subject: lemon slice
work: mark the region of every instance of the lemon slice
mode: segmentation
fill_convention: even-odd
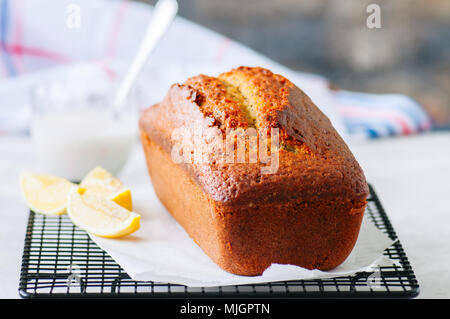
[[[130,211],[110,200],[100,196],[88,193],[82,188],[73,188],[69,194],[67,210],[69,216],[74,224],[90,233],[99,236],[111,238],[121,237],[132,233],[139,229],[140,225],[140,215]]]
[[[60,215],[66,212],[67,202],[67,198],[71,188],[75,186],[74,184],[60,177],[55,176],[26,173],[22,173],[20,176],[20,184],[23,197],[28,207],[35,212],[47,215]]]
[[[112,200],[123,207],[131,211],[132,211],[132,200],[131,193],[130,189],[126,188],[120,180],[115,177],[110,173],[101,167],[96,167],[85,176],[80,184],[80,188],[87,194],[91,194],[100,196]]]

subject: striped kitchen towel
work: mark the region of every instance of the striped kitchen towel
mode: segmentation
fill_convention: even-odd
[[[429,130],[432,124],[429,116],[416,101],[406,95],[396,94],[373,94],[344,91],[337,91],[333,93],[335,104],[338,110],[350,135],[365,138],[373,138],[400,135],[408,135]]]

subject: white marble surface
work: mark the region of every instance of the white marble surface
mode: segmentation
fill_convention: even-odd
[[[388,139],[352,145],[352,148],[365,171],[368,179],[374,186],[383,204],[404,247],[418,278],[421,289],[420,297],[437,298],[450,298],[450,273],[447,269],[450,265],[450,198],[449,194],[450,168],[450,131],[410,137]],[[18,182],[18,174],[21,169],[34,168],[35,162],[29,138],[0,136],[0,298],[19,298],[17,291],[27,215],[27,210],[20,198]],[[134,157],[140,156],[141,152],[135,152]]]

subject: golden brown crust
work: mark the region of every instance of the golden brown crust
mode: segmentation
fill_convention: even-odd
[[[214,77],[204,75],[200,75],[188,79],[184,84],[196,91],[195,102],[199,107],[205,117],[211,117],[215,119],[214,125],[224,128],[249,127],[249,121],[246,115],[242,110],[236,97],[230,95],[225,85],[218,79]]]
[[[264,198],[268,201],[287,201],[295,199],[322,199],[339,197],[357,202],[364,201],[368,193],[368,188],[362,171],[347,146],[332,126],[329,120],[313,103],[308,96],[286,79],[265,69],[242,67],[224,74],[243,73],[254,78],[248,82],[260,98],[268,103],[256,110],[258,127],[276,127],[280,129],[280,137],[282,145],[293,141],[298,146],[303,145],[300,152],[291,152],[287,147],[280,150],[279,170],[274,174],[261,174],[262,163],[246,164],[233,163],[183,164],[184,168],[190,173],[193,180],[215,200],[235,205]],[[210,86],[197,84],[206,77],[190,78],[185,85],[173,85],[163,102],[147,109],[141,118],[140,125],[146,133],[170,154],[173,146],[171,135],[173,130],[181,127],[193,133],[202,129],[207,129],[221,123],[220,128],[232,128],[231,123],[244,123],[245,113],[239,113],[237,104],[222,96],[224,91],[217,80]],[[204,97],[199,105],[198,99],[199,95]],[[203,145],[212,149],[214,144]],[[227,117],[223,114],[232,109]],[[218,94],[221,98],[211,98]],[[208,77],[207,84],[213,81]],[[214,110],[215,102],[219,106]],[[236,112],[241,116],[233,116]],[[212,99],[213,103],[206,98]]]
[[[329,120],[314,104],[307,95],[288,80],[265,69],[241,67],[214,78],[202,75],[189,79],[182,85],[173,85],[162,102],[147,109],[141,117],[140,127],[147,160],[151,161],[150,148],[155,157],[167,156],[165,165],[178,172],[178,178],[183,181],[186,191],[177,190],[172,184],[177,183],[177,177],[161,176],[158,168],[149,164],[149,171],[160,199],[190,235],[210,257],[224,269],[234,273],[252,275],[260,273],[273,262],[296,264],[307,268],[330,269],[340,264],[350,252],[357,238],[368,193],[368,188],[363,172],[347,146],[332,126]],[[261,174],[262,163],[227,163],[219,162],[174,164],[169,158],[174,144],[172,137],[174,130],[181,128],[193,133],[206,129],[222,130],[237,128],[278,128],[280,132],[279,169],[273,174]],[[215,150],[219,147],[215,141],[205,140],[201,148]],[[176,202],[186,204],[179,206],[171,202],[170,192],[176,192],[180,197]],[[201,217],[207,210],[213,220]],[[199,201],[203,210],[196,219]],[[207,240],[198,234],[199,230],[209,236]],[[188,221],[192,219],[199,225],[197,229]]]

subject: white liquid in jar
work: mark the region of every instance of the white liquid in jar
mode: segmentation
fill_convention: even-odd
[[[95,166],[99,165],[114,174],[118,173],[128,158],[135,140],[137,123],[129,119],[113,119],[111,112],[99,111],[79,111],[44,115],[34,119],[31,128],[33,143],[42,167],[45,173],[57,175],[75,181],[79,181]]]

